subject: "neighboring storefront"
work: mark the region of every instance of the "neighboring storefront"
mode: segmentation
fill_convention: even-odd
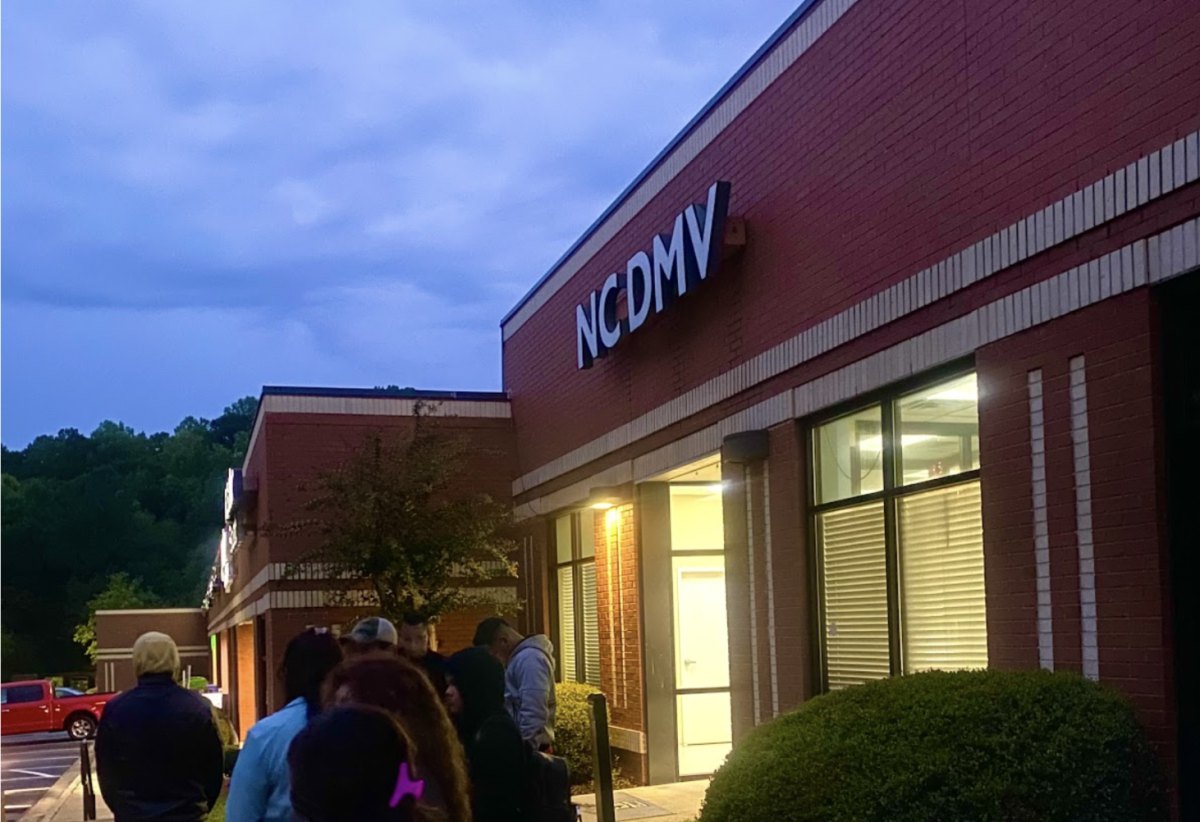
[[[504,386],[511,400],[520,463],[512,498],[538,560],[526,572],[544,594],[531,606],[563,655],[562,677],[599,684],[608,695],[622,764],[654,782],[709,774],[746,730],[828,689],[931,668],[1045,668],[1077,671],[1127,691],[1173,769],[1186,712],[1175,705],[1193,679],[1195,639],[1171,615],[1172,602],[1195,581],[1194,562],[1170,549],[1196,538],[1177,515],[1166,524],[1168,453],[1185,436],[1166,427],[1164,380],[1174,380],[1181,398],[1196,378],[1162,340],[1187,338],[1175,300],[1195,302],[1200,200],[1199,7],[1190,3],[990,6],[881,0],[808,2],[634,182],[502,322]],[[1175,311],[1171,338],[1163,306]]]
[[[242,736],[256,720],[282,707],[283,683],[277,673],[287,641],[308,627],[325,627],[336,633],[352,628],[352,620],[370,610],[365,592],[356,600],[348,600],[344,587],[330,581],[330,571],[308,560],[308,554],[321,543],[319,527],[295,527],[315,516],[305,505],[316,495],[321,475],[342,467],[372,434],[401,435],[412,431],[419,402],[426,422],[448,436],[468,439],[476,453],[460,488],[467,493],[486,493],[506,503],[514,468],[511,417],[506,396],[494,393],[267,387],[263,390],[243,469],[230,472],[225,495],[225,520],[207,606],[214,680],[226,695],[231,717]],[[484,612],[455,612],[440,620],[436,637],[444,648],[466,647]],[[505,579],[496,582],[498,600],[518,601],[517,580]]]
[[[887,0],[808,1],[502,321],[504,393],[472,401],[475,414],[506,432],[504,489],[521,525],[521,625],[554,639],[562,680],[596,684],[607,693],[619,761],[630,774],[656,783],[709,774],[747,730],[827,690],[934,667],[1074,670],[1128,692],[1173,772],[1196,775],[1185,729],[1194,709],[1176,696],[1195,691],[1195,637],[1189,626],[1196,532],[1179,489],[1190,464],[1172,451],[1194,441],[1195,339],[1200,241],[1200,7],[1190,2],[993,5]],[[261,533],[233,554],[233,581],[210,611],[223,683],[267,677],[266,649],[318,617],[295,597],[320,598],[319,583],[283,582]],[[243,498],[260,522],[282,474],[307,412],[266,393],[246,463]],[[324,431],[366,412],[359,399],[322,406]]]

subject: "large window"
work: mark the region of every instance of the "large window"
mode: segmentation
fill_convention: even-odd
[[[987,667],[987,647],[979,476],[978,401],[975,375],[971,373],[898,395],[816,426],[813,430],[813,506],[818,554],[824,685],[836,689],[891,675],[933,669],[949,670]]]
[[[555,523],[555,560],[553,569],[555,597],[555,642],[562,681],[585,682],[600,686],[600,655],[596,590],[594,513],[589,509],[558,517]]]

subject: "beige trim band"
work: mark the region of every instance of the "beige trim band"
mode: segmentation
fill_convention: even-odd
[[[1200,132],[1193,132],[970,246],[835,315],[619,427],[523,475],[512,484],[514,497],[565,474],[569,473],[780,374],[816,358],[993,275],[1108,222],[1200,178]]]
[[[519,520],[583,504],[593,486],[643,481],[719,451],[726,435],[764,428],[800,418],[973,353],[978,348],[1110,298],[1175,277],[1200,266],[1200,218],[1193,218],[1157,235],[1137,241],[988,304],[937,327],[800,386],[774,396],[717,423],[636,458],[617,464],[583,480],[514,508],[514,516]]]

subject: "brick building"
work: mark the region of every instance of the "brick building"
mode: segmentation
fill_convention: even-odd
[[[513,440],[508,493],[523,528],[521,592],[525,630],[546,630],[558,647],[561,678],[600,684],[612,700],[613,739],[625,768],[655,783],[709,773],[745,731],[828,689],[926,668],[1042,668],[1077,671],[1128,692],[1182,790],[1195,786],[1194,707],[1181,695],[1196,692],[1194,519],[1185,519],[1190,464],[1200,450],[1196,425],[1200,231],[1200,6],[1190,0],[1149,3],[905,3],[900,0],[808,0],[502,321],[504,397],[490,400]],[[212,623],[227,633],[252,615],[242,603]],[[250,453],[246,483],[275,452],[274,446]]]
[[[277,672],[287,641],[311,625],[346,631],[365,608],[331,593],[328,573],[304,560],[322,539],[318,529],[288,527],[314,516],[305,506],[314,497],[320,475],[344,465],[372,434],[400,434],[413,429],[417,402],[425,404],[424,423],[450,435],[466,437],[476,448],[463,492],[486,493],[507,504],[514,470],[511,419],[504,394],[472,392],[393,391],[267,387],[263,390],[243,470],[230,472],[226,493],[226,520],[208,608],[208,632],[214,637],[215,681],[228,696],[233,720],[242,735],[259,718],[283,707],[283,686]],[[468,646],[482,613],[457,612],[441,620],[436,637],[444,649]],[[497,581],[502,598],[516,600],[516,579]]]
[[[1172,595],[1195,584],[1194,560],[1181,551],[1195,527],[1165,515],[1183,446],[1195,445],[1194,398],[1196,277],[1200,204],[1200,6],[1190,2],[1053,4],[823,0],[805,3],[502,321],[504,386],[511,400],[520,463],[512,494],[538,560],[530,570],[545,593],[535,609],[566,658],[564,676],[597,681],[610,695],[622,758],[655,782],[708,772],[746,730],[829,688],[930,667],[1048,668],[1079,671],[1128,692],[1173,770],[1189,705],[1175,696],[1194,688],[1194,635],[1183,635],[1185,601]]]

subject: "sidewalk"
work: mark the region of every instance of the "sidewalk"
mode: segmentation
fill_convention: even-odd
[[[84,819],[83,804],[83,787],[80,762],[76,761],[42,797],[34,806],[21,817],[21,822],[80,822]],[[96,800],[96,820],[113,820],[113,815],[97,791]],[[93,786],[96,778],[93,773]]]
[[[630,820],[652,819],[656,822],[689,822],[698,818],[702,802],[709,783],[707,779],[660,785],[625,789],[614,792],[614,803],[618,822]],[[574,798],[580,807],[584,822],[596,822],[596,803],[594,795],[582,795]]]

